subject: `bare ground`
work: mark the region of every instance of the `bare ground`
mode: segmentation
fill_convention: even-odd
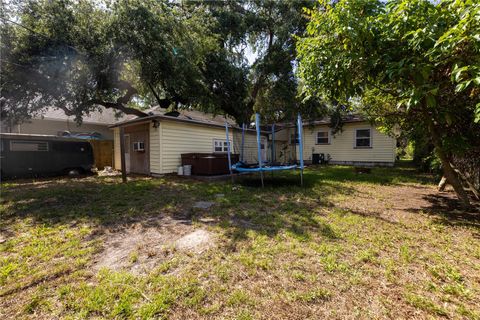
[[[104,243],[102,250],[95,258],[93,265],[93,269],[98,271],[102,268],[108,268],[114,270],[127,270],[137,274],[146,274],[163,262],[171,258],[172,254],[177,250],[200,254],[207,249],[215,246],[215,239],[213,233],[201,228],[195,228],[192,224],[190,220],[177,220],[170,217],[163,217],[161,218],[150,218],[149,220],[130,224],[129,226],[118,229],[107,229],[103,235]]]

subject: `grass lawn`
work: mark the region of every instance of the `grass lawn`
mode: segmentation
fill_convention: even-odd
[[[274,180],[268,175],[265,189],[258,188],[258,177],[247,178],[233,188],[229,182],[199,182],[175,177],[155,178],[133,178],[125,185],[117,178],[67,178],[11,181],[2,183],[0,233],[0,319],[35,318],[165,318],[176,319],[213,318],[243,319],[368,318],[457,318],[480,319],[480,223],[478,213],[458,210],[452,192],[437,193],[431,177],[418,174],[410,167],[374,169],[371,174],[356,175],[350,167],[332,166],[306,170],[304,188],[299,187],[298,172],[277,173]],[[214,205],[207,209],[194,208],[196,201],[211,201]]]

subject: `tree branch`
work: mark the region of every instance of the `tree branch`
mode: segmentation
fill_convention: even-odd
[[[138,92],[129,82],[121,80],[118,84],[120,89],[126,89],[127,91],[124,96],[119,97],[115,102],[107,102],[100,99],[93,99],[88,102],[90,104],[97,104],[102,106],[106,108],[115,109],[121,111],[126,114],[131,114],[135,115],[139,117],[144,117],[148,116],[148,114],[138,109],[132,108],[124,105],[129,102],[132,98]]]
[[[172,101],[168,99],[161,99],[158,95],[156,91],[154,89],[150,82],[147,83],[155,98],[160,107],[165,109],[169,107]]]
[[[90,104],[97,104],[102,106],[108,109],[115,109],[121,111],[126,114],[130,114],[135,115],[139,117],[144,117],[148,116],[148,114],[138,109],[127,107],[124,105],[120,103],[116,102],[108,102],[98,99],[94,99],[89,101]]]
[[[118,98],[117,101],[118,104],[125,104],[129,102],[134,95],[138,93],[138,92],[129,82],[122,80],[120,80],[119,83],[119,88],[122,89],[126,89],[127,91],[124,96]]]

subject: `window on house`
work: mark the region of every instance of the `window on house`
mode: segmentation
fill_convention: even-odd
[[[31,141],[21,140],[14,140],[10,142],[10,151],[48,151],[48,142]]]
[[[213,142],[214,152],[228,152],[228,145],[226,140],[221,140],[215,139]]]
[[[329,138],[329,131],[327,130],[323,131],[318,131],[317,134],[317,139],[316,144],[328,144],[330,143]]]
[[[299,144],[298,134],[291,134],[290,139],[290,144]]]
[[[140,152],[145,151],[145,146],[144,142],[134,142],[133,145],[133,150],[137,152]]]
[[[371,129],[356,129],[355,132],[355,147],[358,148],[366,148],[371,147]]]

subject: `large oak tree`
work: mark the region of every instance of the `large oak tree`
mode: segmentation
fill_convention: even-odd
[[[232,116],[239,123],[250,123],[253,111],[260,111],[272,120],[287,117],[302,108],[311,111],[321,107],[315,99],[302,100],[297,97],[298,82],[294,72],[296,64],[294,36],[304,33],[307,22],[302,7],[314,7],[314,0],[292,1],[191,1],[123,0],[109,1],[43,0],[12,1],[11,10],[1,10],[2,59],[1,100],[2,118],[22,121],[42,112],[46,107],[59,108],[81,121],[82,116],[95,109],[109,108],[126,113],[144,116],[143,110],[153,105],[176,108],[191,107]]]
[[[208,85],[203,74],[207,63],[207,55],[218,51],[217,38],[210,31],[212,21],[201,8],[193,7],[185,8],[179,4],[167,1],[149,1],[121,0],[113,2],[81,1],[66,0],[62,1],[29,1],[18,5],[12,13],[3,11],[1,28],[2,42],[1,52],[2,60],[1,98],[2,116],[21,121],[43,111],[47,106],[64,110],[66,114],[75,116],[80,120],[83,115],[97,108],[111,108],[121,112],[142,116],[146,114],[141,110],[158,103],[161,107],[195,106],[206,103],[210,97]]]

